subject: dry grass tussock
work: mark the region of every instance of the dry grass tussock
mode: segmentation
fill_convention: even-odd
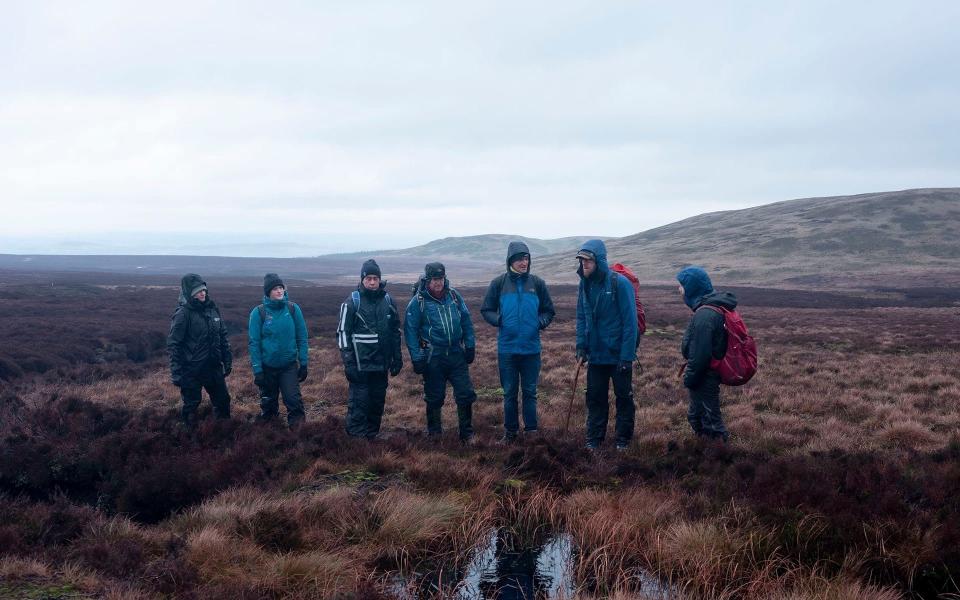
[[[636,437],[628,453],[582,451],[585,376],[581,374],[572,407],[570,433],[563,434],[573,377],[573,293],[565,288],[555,292],[558,320],[545,332],[539,399],[541,437],[523,436],[515,446],[496,445],[503,427],[494,330],[478,322],[479,355],[471,373],[480,398],[475,407],[476,446],[462,448],[455,439],[455,410],[450,397],[444,409],[445,436],[440,441],[424,437],[422,386],[408,365],[388,390],[383,439],[372,442],[348,438],[342,430],[347,388],[332,337],[342,289],[318,288],[298,296],[311,328],[311,375],[303,387],[309,422],[300,432],[249,423],[258,403],[240,333],[232,337],[238,356],[230,382],[235,418],[223,423],[206,418],[193,436],[176,428],[177,392],[168,382],[161,349],[130,370],[120,364],[62,367],[13,380],[0,397],[0,579],[34,578],[64,581],[99,597],[321,598],[340,593],[372,598],[389,594],[390,575],[398,570],[439,569],[452,574],[442,589],[454,589],[473,550],[496,529],[534,547],[561,531],[573,539],[575,584],[580,597],[634,598],[651,577],[669,585],[677,598],[919,598],[958,593],[960,514],[955,492],[960,486],[960,380],[960,316],[955,307],[855,308],[836,295],[811,294],[809,306],[799,306],[788,292],[742,290],[743,314],[761,347],[761,371],[745,389],[723,389],[723,411],[734,438],[725,448],[694,440],[686,420],[686,396],[675,376],[679,341],[689,313],[668,289],[645,288],[649,325],[634,378],[637,409]],[[220,290],[245,309],[248,289]],[[467,302],[475,308],[484,290],[464,290]],[[145,329],[165,328],[166,308]]]

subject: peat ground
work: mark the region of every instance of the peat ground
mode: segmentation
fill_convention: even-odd
[[[700,443],[688,432],[685,396],[676,379],[679,340],[689,314],[670,287],[643,288],[649,324],[635,378],[637,419],[635,443],[626,454],[607,448],[595,457],[582,450],[584,376],[574,397],[571,431],[562,431],[571,396],[575,287],[551,287],[559,316],[545,334],[539,403],[542,435],[506,447],[495,444],[503,429],[494,332],[477,314],[483,289],[462,289],[475,319],[480,351],[471,372],[479,397],[474,414],[479,443],[466,449],[456,442],[454,406],[443,409],[448,436],[437,444],[423,436],[423,407],[418,379],[407,364],[388,392],[383,439],[372,442],[350,439],[341,431],[347,389],[333,335],[338,308],[349,288],[290,284],[290,297],[304,308],[311,336],[311,373],[303,388],[309,422],[300,432],[252,423],[258,401],[246,357],[245,318],[261,296],[256,282],[207,280],[233,334],[235,369],[229,380],[235,416],[225,423],[206,419],[194,435],[177,427],[178,392],[168,381],[163,341],[178,291],[174,280],[74,275],[4,278],[0,290],[0,559],[0,596],[235,598],[389,597],[398,593],[395,574],[445,569],[462,574],[473,552],[496,528],[533,547],[562,531],[574,543],[573,578],[579,597],[634,597],[644,577],[658,577],[680,598],[956,598],[960,566],[960,293],[951,289],[921,288],[826,292],[736,288],[745,319],[761,349],[758,378],[742,389],[724,388],[723,411],[734,437],[728,447]],[[432,591],[409,580],[421,595],[452,596],[459,579],[454,575]],[[407,299],[408,285],[390,287],[398,303]]]

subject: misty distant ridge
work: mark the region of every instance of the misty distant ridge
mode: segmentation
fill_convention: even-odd
[[[625,237],[606,239],[610,261],[627,263],[644,282],[671,282],[677,270],[689,264],[703,265],[722,283],[804,286],[832,286],[854,280],[882,282],[888,278],[909,278],[934,284],[960,281],[960,188],[931,188],[835,197],[796,199],[743,210],[708,213]],[[176,275],[193,270],[207,277],[256,277],[273,270],[287,277],[324,282],[355,281],[364,258],[376,257],[387,278],[396,281],[414,281],[425,263],[439,259],[447,264],[449,274],[456,284],[484,283],[503,270],[508,242],[521,239],[531,248],[534,272],[551,282],[576,282],[574,253],[589,236],[542,239],[502,234],[442,238],[411,248],[337,254],[299,258],[252,258],[208,256],[118,255],[0,255],[0,270],[100,272]]]

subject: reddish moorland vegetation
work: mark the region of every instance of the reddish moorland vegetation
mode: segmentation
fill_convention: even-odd
[[[232,327],[237,366],[230,380],[235,415],[228,421],[205,420],[192,435],[177,426],[178,391],[168,383],[163,341],[176,296],[175,282],[32,279],[0,285],[0,349],[0,595],[137,598],[254,598],[393,597],[400,593],[394,574],[446,569],[461,574],[473,551],[494,527],[534,544],[550,533],[568,532],[576,547],[572,567],[578,597],[635,597],[643,577],[657,577],[679,598],[947,598],[959,594],[960,552],[960,305],[945,290],[881,290],[866,294],[737,289],[745,318],[761,348],[761,373],[748,387],[724,390],[724,413],[734,437],[727,447],[698,442],[687,430],[684,395],[676,380],[677,348],[689,312],[668,288],[644,288],[649,327],[636,376],[637,436],[628,453],[583,451],[583,376],[575,395],[571,432],[562,431],[571,395],[574,288],[555,287],[558,318],[545,333],[539,405],[544,434],[506,447],[495,444],[503,425],[493,329],[476,320],[480,351],[471,372],[478,392],[476,446],[460,447],[453,432],[437,443],[424,435],[420,384],[408,367],[390,385],[382,439],[372,442],[349,439],[341,429],[347,389],[334,340],[335,314],[348,288],[291,286],[290,296],[302,306],[311,332],[311,375],[303,386],[309,421],[299,432],[253,423],[257,400],[245,354],[244,323],[260,294],[258,285],[210,281],[211,292]],[[459,580],[455,576],[422,588],[406,578],[407,594],[451,596]],[[477,308],[483,289],[465,289],[467,303]],[[445,427],[455,430],[453,408],[445,408]],[[404,299],[407,286],[395,286],[394,297]]]

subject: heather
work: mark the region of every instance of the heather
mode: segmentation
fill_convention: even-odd
[[[726,447],[698,441],[688,432],[685,398],[675,377],[679,341],[688,313],[670,288],[643,287],[649,325],[636,375],[637,435],[628,453],[583,451],[582,375],[568,432],[563,431],[573,374],[574,287],[554,287],[558,318],[545,335],[539,402],[544,434],[507,447],[496,444],[503,428],[494,330],[476,320],[480,351],[471,371],[479,397],[475,410],[476,446],[459,446],[450,396],[443,417],[448,435],[437,443],[423,435],[422,390],[408,363],[388,391],[383,438],[373,442],[351,439],[342,430],[347,390],[334,339],[336,314],[348,287],[291,285],[291,297],[303,307],[311,334],[311,377],[302,385],[309,423],[298,432],[253,422],[257,399],[244,349],[246,315],[259,296],[256,283],[211,281],[211,292],[232,328],[236,370],[229,380],[235,414],[226,422],[205,418],[195,433],[177,424],[178,391],[168,383],[162,342],[176,296],[174,284],[62,279],[0,286],[3,319],[0,467],[0,593],[58,590],[62,597],[224,598],[449,597],[463,589],[463,574],[491,531],[505,544],[537,548],[563,534],[573,542],[570,577],[577,597],[636,597],[651,577],[676,598],[946,598],[956,593],[960,559],[960,375],[960,308],[949,291],[917,288],[826,292],[737,288],[744,316],[761,349],[761,372],[748,387],[724,390],[723,410],[734,439]],[[478,307],[483,289],[462,289],[469,306]],[[391,287],[394,298],[406,300],[406,286]]]

